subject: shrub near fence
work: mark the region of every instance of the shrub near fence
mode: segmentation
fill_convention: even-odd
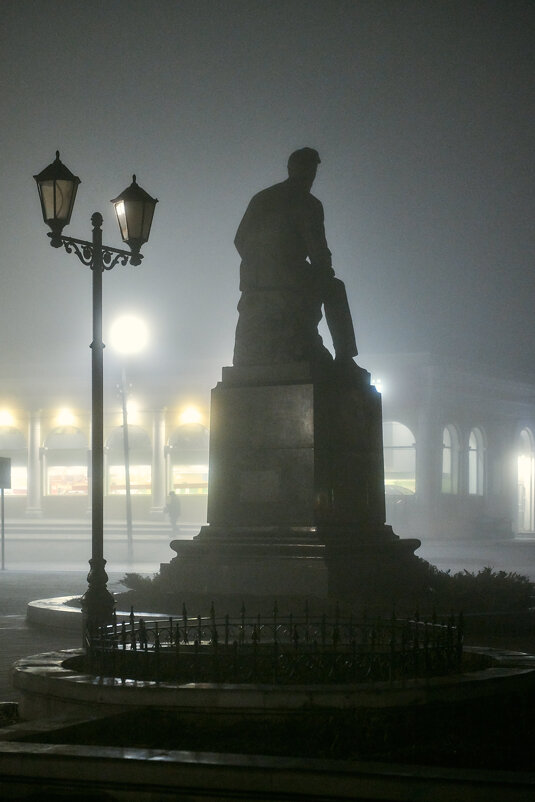
[[[337,611],[333,617],[310,617],[306,609],[303,616],[279,616],[275,605],[272,616],[248,616],[243,608],[239,618],[217,617],[213,606],[209,617],[189,618],[185,607],[181,618],[169,618],[167,622],[136,620],[132,611],[130,621],[103,627],[87,641],[87,669],[93,674],[148,681],[182,683],[325,684],[361,683],[443,675],[458,671],[461,665],[463,637],[462,617],[444,622],[421,621],[417,614],[411,619],[370,620],[364,615],[358,620],[353,617],[341,617]]]

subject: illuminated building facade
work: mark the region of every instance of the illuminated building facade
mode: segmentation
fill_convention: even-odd
[[[469,371],[454,364],[435,361],[426,354],[369,357],[366,364],[380,384],[383,402],[386,501],[388,520],[399,534],[416,536],[424,541],[430,538],[503,538],[535,534],[534,462],[535,458],[535,385],[493,378]]]
[[[372,372],[372,379],[382,394],[385,479],[387,520],[398,534],[424,540],[439,538],[500,538],[535,534],[535,386],[482,376],[445,363],[436,363],[426,354],[363,357],[360,362]],[[5,492],[7,517],[81,518],[89,515],[90,469],[90,415],[87,405],[88,392],[62,393],[63,405],[53,403],[50,397],[40,403],[28,393],[13,391],[0,395],[0,455],[12,458],[12,489]],[[181,501],[181,520],[195,524],[205,523],[208,479],[209,387],[214,384],[210,376],[196,377],[196,385],[204,390],[173,394],[172,383],[149,381],[153,390],[150,400],[135,407],[128,403],[130,476],[134,519],[162,518],[168,492],[174,489]],[[124,519],[125,474],[121,409],[116,395],[106,402],[105,429],[105,516],[110,519]],[[185,375],[179,385],[186,389],[192,384]]]
[[[50,406],[45,403],[28,411],[23,393],[5,392],[0,401],[0,455],[11,459],[11,488],[5,491],[6,517],[84,518],[90,514],[91,453],[90,448],[90,410],[80,405],[80,399],[89,396],[70,383],[71,393],[63,391],[62,396],[70,406]],[[165,407],[152,403],[137,406],[128,402],[128,422],[131,494],[134,518],[162,517],[169,491],[173,489],[181,501],[181,519],[192,522],[205,521],[208,480],[208,402],[191,394]],[[119,400],[114,395],[106,404],[104,440],[105,517],[120,520],[125,514],[125,465],[122,414]]]

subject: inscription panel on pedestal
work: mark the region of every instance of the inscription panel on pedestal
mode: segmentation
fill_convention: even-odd
[[[293,385],[250,387],[224,387],[220,385],[212,392],[211,431],[211,442],[212,448],[231,444],[235,447],[245,446],[249,448],[283,448],[312,447],[314,443],[313,408],[313,385]]]

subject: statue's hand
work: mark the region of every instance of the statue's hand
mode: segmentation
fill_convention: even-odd
[[[327,291],[331,281],[335,276],[335,272],[331,265],[322,264],[324,265],[313,267],[313,280],[321,292]]]
[[[328,284],[331,279],[335,277],[335,272],[332,266],[327,266],[322,268],[320,276],[322,277],[320,279],[323,284]]]
[[[335,272],[332,266],[325,264],[315,266],[315,270],[319,278],[323,281],[331,279],[335,276]]]

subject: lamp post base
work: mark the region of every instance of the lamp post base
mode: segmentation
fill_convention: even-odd
[[[106,559],[89,559],[90,571],[87,578],[88,588],[81,600],[82,609],[84,620],[84,633],[93,634],[100,626],[112,623],[115,604],[114,597],[107,588],[108,577],[105,569]]]

